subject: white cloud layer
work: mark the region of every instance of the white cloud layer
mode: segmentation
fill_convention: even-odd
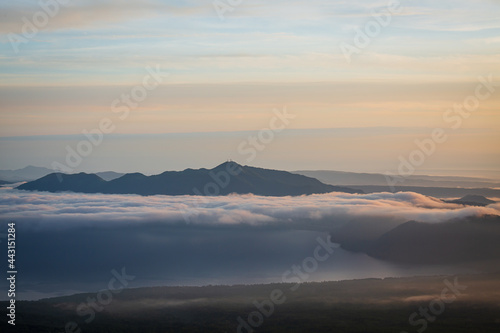
[[[498,204],[485,207],[465,207],[460,205],[445,203],[438,199],[410,192],[390,193],[379,193],[360,195],[334,193],[295,197],[266,197],[250,195],[234,195],[218,197],[172,196],[109,195],[96,194],[28,192],[3,187],[0,191],[0,216],[5,220],[30,221],[45,228],[52,226],[65,227],[101,224],[106,225],[120,223],[161,223],[176,227],[186,225],[208,227],[245,225],[312,230],[327,230],[354,220],[387,219],[403,222],[411,220],[433,223],[441,222],[456,218],[489,214],[499,215],[500,210]]]

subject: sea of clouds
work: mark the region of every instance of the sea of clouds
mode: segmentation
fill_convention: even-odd
[[[500,204],[493,204],[486,207],[469,207],[444,202],[438,199],[411,192],[360,194],[332,193],[293,197],[269,197],[250,195],[235,195],[212,197],[184,196],[168,196],[110,195],[98,194],[31,192],[17,190],[11,187],[2,187],[0,191],[0,215],[2,220],[24,221],[41,228],[70,228],[75,226],[88,225],[144,223],[152,222],[179,227],[183,225],[196,226],[234,226],[238,225],[253,226],[289,227],[305,229],[319,227],[326,228],[345,223],[352,219],[387,218],[404,222],[411,220],[433,223],[437,223],[457,218],[489,214],[500,215]]]
[[[393,226],[411,220],[440,224],[451,219],[488,214],[499,215],[500,206],[495,204],[484,207],[468,207],[444,202],[438,199],[408,192],[394,193],[357,194],[334,193],[294,197],[267,197],[251,195],[233,195],[217,197],[116,195],[19,191],[12,187],[0,187],[0,247],[4,246],[8,221],[16,221],[16,258],[19,269],[18,287],[21,297],[29,299],[100,289],[109,280],[110,270],[125,267],[130,274],[137,276],[132,287],[155,285],[196,285],[226,283],[260,283],[280,280],[282,272],[310,255],[317,245],[317,237],[323,237],[352,221],[372,224]],[[354,254],[338,249],[331,259],[320,266],[316,280],[412,275],[425,273],[419,271],[411,271],[378,261],[363,254]]]

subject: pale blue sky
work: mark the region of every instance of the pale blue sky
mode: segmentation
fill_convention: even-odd
[[[38,1],[0,1],[0,137],[23,137],[37,135],[81,135],[82,130],[94,128],[102,118],[109,117],[111,101],[143,81],[146,66],[158,66],[170,74],[159,88],[151,92],[130,118],[118,124],[113,134],[211,133],[257,131],[268,124],[271,110],[285,106],[298,117],[289,129],[302,130],[354,128],[360,137],[337,145],[333,136],[314,140],[315,154],[295,140],[272,142],[282,153],[282,158],[259,157],[258,164],[289,169],[312,168],[366,171],[392,169],[397,165],[398,155],[412,151],[415,136],[393,135],[368,151],[362,138],[370,134],[370,128],[415,129],[429,133],[434,127],[443,127],[443,112],[473,92],[479,76],[493,75],[496,83],[500,71],[500,0],[401,1],[402,11],[392,16],[391,22],[349,64],[340,49],[341,43],[352,43],[358,29],[364,29],[373,19],[371,14],[385,12],[389,1],[283,1],[244,0],[221,20],[210,1],[74,0],[63,6],[36,35],[19,45],[19,52],[15,53],[10,40],[14,34],[22,35],[23,17],[30,21],[40,9]],[[499,94],[495,92],[462,126],[464,131],[458,139],[447,144],[440,154],[429,159],[425,167],[429,169],[461,169],[460,154],[477,157],[467,162],[467,169],[495,169],[499,162],[496,144],[500,127]],[[49,159],[63,159],[65,152],[41,147],[35,152],[16,150],[8,138],[1,141],[0,168],[20,168],[28,164],[49,166]],[[162,169],[204,166],[230,153],[223,149],[212,154],[207,163],[203,153],[208,148],[200,143],[177,153],[170,152],[177,162],[163,165]],[[111,169],[110,161],[99,158],[106,149],[100,147],[81,165],[81,170]],[[135,146],[144,155],[144,163],[153,163],[156,152],[145,146]],[[376,161],[368,157],[377,146],[383,152]],[[344,150],[346,146],[355,147],[356,157]],[[345,157],[341,164],[337,158],[324,158],[328,154]],[[239,138],[227,146],[238,146]],[[128,146],[119,146],[118,151],[126,151]],[[305,155],[312,166],[304,164]],[[188,140],[180,146],[190,146]],[[128,155],[140,154],[131,150]]]
[[[355,27],[363,28],[370,19],[372,11],[381,12],[386,9],[388,1],[244,1],[231,12],[226,12],[224,21],[220,20],[210,1],[83,1],[73,0],[70,6],[62,6],[58,14],[28,43],[20,45],[20,52],[16,56],[8,40],[8,33],[20,33],[23,24],[22,17],[31,18],[40,8],[37,1],[2,1],[0,31],[0,77],[3,85],[62,84],[117,84],[132,83],[135,75],[147,64],[160,64],[175,76],[173,82],[212,82],[314,81],[351,80],[381,77],[401,80],[410,74],[420,80],[467,80],[478,71],[497,66],[500,47],[500,2],[491,0],[475,1],[401,1],[402,10],[363,53],[349,67],[340,51],[339,42],[352,42]],[[395,70],[389,70],[394,61],[402,64]],[[460,68],[452,65],[461,62]]]

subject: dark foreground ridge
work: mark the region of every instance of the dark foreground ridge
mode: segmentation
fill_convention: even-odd
[[[84,294],[28,302],[24,301],[15,302],[21,316],[16,323],[15,331],[8,325],[6,315],[0,322],[0,331],[13,332],[78,332],[101,333],[117,332],[138,333],[194,333],[207,332],[250,333],[254,332],[281,333],[299,333],[310,332],[321,333],[342,332],[346,333],[429,332],[466,332],[497,333],[500,322],[499,310],[500,284],[499,274],[373,279],[318,283],[253,285],[247,286],[166,287],[127,289],[115,294],[103,305],[96,303],[96,293]],[[0,306],[7,307],[7,302],[0,302]],[[92,299],[95,307],[87,306]]]
[[[68,191],[86,193],[155,195],[201,195],[208,196],[227,195],[232,193],[243,194],[251,194],[267,196],[293,196],[334,192],[363,193],[359,190],[325,184],[314,178],[290,173],[285,171],[273,170],[240,165],[234,162],[226,162],[212,169],[187,169],[183,171],[168,171],[158,175],[146,176],[140,173],[131,173],[110,181],[106,181],[94,174],[71,174],[53,173],[39,179],[24,184],[16,188],[23,190],[33,190],[53,192]]]

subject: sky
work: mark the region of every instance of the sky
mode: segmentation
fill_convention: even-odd
[[[94,0],[53,1],[44,10],[38,1],[0,1],[0,169],[14,169],[32,165],[51,167],[55,162],[67,165],[68,150],[78,151],[78,143],[85,139],[92,144],[91,151],[70,169],[78,171],[158,172],[188,168],[212,167],[230,158],[245,164],[289,170],[320,169],[368,172],[397,172],[402,159],[409,159],[418,146],[414,140],[430,140],[435,129],[442,129],[446,136],[418,166],[418,173],[490,176],[500,177],[498,148],[500,123],[500,0],[401,1],[398,5],[385,1],[281,1],[228,1]],[[268,132],[278,109],[291,115],[279,131]],[[82,133],[98,130],[104,120],[113,129],[94,138],[94,143]],[[459,113],[455,106],[476,100],[471,112]],[[251,144],[251,138],[260,136],[258,145]],[[124,94],[132,97],[128,104],[123,100]],[[478,88],[485,98],[477,99]]]

